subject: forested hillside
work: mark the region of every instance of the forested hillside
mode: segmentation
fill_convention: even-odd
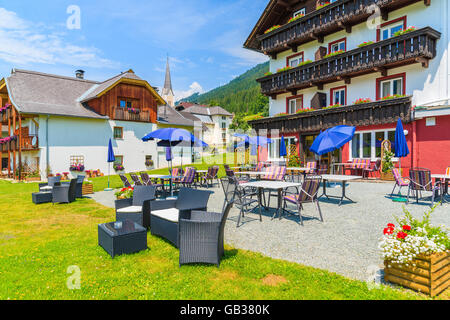
[[[202,94],[197,93],[191,96],[181,100],[200,104],[218,105],[224,108],[230,112],[246,114],[254,114],[261,113],[267,116],[268,112],[268,98],[264,96],[260,93],[260,85],[256,81],[256,79],[262,77],[269,69],[269,63],[267,62],[258,65],[236,78],[227,84],[212,90],[206,93]]]

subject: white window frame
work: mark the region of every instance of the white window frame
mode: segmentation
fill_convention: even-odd
[[[328,53],[333,53],[339,51],[339,50],[343,50],[345,51],[346,44],[346,40],[342,40],[342,41],[337,42],[330,45],[330,52]],[[344,44],[344,48],[342,49],[340,49],[340,45],[343,43]],[[336,49],[333,48],[336,46]]]
[[[304,7],[299,10],[295,12],[294,12],[293,16],[294,18],[298,16],[299,15],[306,15],[306,7]]]
[[[380,28],[380,40],[385,40],[389,39],[393,37],[393,32],[392,34],[391,30],[397,27],[401,26],[401,30],[405,29],[404,28],[404,21],[401,21],[387,25],[384,27]],[[389,34],[388,38],[384,38],[383,35],[384,31],[386,31],[387,29]]]
[[[304,102],[303,100],[303,96],[300,96],[300,97],[289,99],[288,100],[288,114],[297,114],[295,113],[299,110],[301,110],[305,107],[303,107]],[[291,102],[294,101],[295,101],[295,110],[293,113],[291,110]],[[301,98],[301,107],[297,106],[297,100],[300,100]]]
[[[304,61],[304,57],[303,54],[302,54],[289,58],[288,59],[288,66],[293,67],[293,68],[298,66],[298,65]],[[297,61],[297,63],[294,67],[292,64],[293,61]]]
[[[285,159],[284,157],[280,157],[279,155],[280,147],[281,137],[277,137],[279,138],[270,138],[273,142],[270,144],[268,144],[268,160],[271,161],[281,161]],[[297,136],[286,136],[284,137],[285,141],[288,141],[288,149],[292,142],[296,144],[295,140]]]
[[[380,98],[383,98],[390,95],[394,95],[395,93],[393,92],[394,86],[393,87],[394,81],[400,80],[401,89],[399,93],[396,93],[402,95],[404,91],[403,77],[398,77],[400,78],[396,78],[385,80],[380,81],[379,88],[380,92],[379,93]],[[388,95],[384,95],[383,92],[383,84],[388,82],[390,83],[389,85],[389,89],[390,93]]]
[[[381,159],[381,158],[375,156],[376,154],[376,133],[383,132],[384,132],[384,137],[383,141],[388,139],[388,136],[389,132],[395,132],[396,128],[387,128],[389,129],[377,130],[372,130],[358,131],[354,134],[356,135],[360,135],[360,142],[359,151],[360,157],[355,159],[370,159],[371,161],[375,161]],[[367,157],[363,157],[363,134],[366,133],[371,133],[371,155],[369,158]],[[353,147],[353,141],[352,139],[349,143],[349,161],[352,161],[354,159],[352,153]],[[396,162],[398,161],[398,158],[393,157],[393,161]]]
[[[334,105],[338,103],[342,106],[345,106],[346,104],[346,90],[348,89],[344,88],[339,88],[341,89],[332,89],[332,105]],[[342,96],[342,92],[344,93],[343,97],[344,101],[342,102],[336,102],[335,99],[335,95],[338,91],[339,93],[339,100]]]

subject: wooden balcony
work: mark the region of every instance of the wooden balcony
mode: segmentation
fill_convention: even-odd
[[[388,13],[399,8],[421,1],[424,1],[425,5],[430,5],[430,0],[339,0],[318,10],[312,12],[297,20],[282,26],[274,31],[258,36],[257,39],[261,45],[261,51],[275,59],[278,53],[292,48],[296,52],[297,46],[314,40],[318,40],[320,44],[324,42],[324,36],[334,33],[341,30],[346,30],[349,34],[353,26],[366,21],[374,12],[367,9],[373,6],[377,6],[380,10],[383,20],[388,20]]]
[[[128,121],[145,122],[150,122],[150,112],[148,111],[139,111],[139,113],[134,113],[127,110],[123,108],[117,107],[118,108],[114,108],[114,120]]]
[[[39,139],[37,135],[29,135],[27,136],[23,136],[21,142],[21,150],[24,151],[30,151],[39,150]],[[18,137],[17,140],[10,141],[9,143],[1,144],[0,147],[0,151],[5,153],[9,151],[19,151],[19,146]]]
[[[424,67],[428,67],[428,62],[436,56],[436,44],[441,34],[437,31],[429,27],[426,27],[406,34],[375,43],[364,47],[348,51],[338,55],[320,60],[282,72],[263,77],[257,80],[261,85],[261,90],[263,94],[274,97],[278,94],[290,92],[296,94],[297,90],[315,86],[322,90],[323,84],[343,80],[347,83],[351,83],[351,78],[362,75],[375,72],[380,72],[385,75],[387,69],[420,62]]]
[[[361,104],[345,106],[331,109],[323,109],[304,113],[274,117],[269,117],[251,121],[248,123],[256,130],[280,130],[283,134],[292,133],[315,133],[335,126],[342,125],[357,126],[378,125],[395,123],[400,117],[404,123],[408,123],[412,121],[411,96],[388,100],[383,100]]]
[[[0,114],[0,123],[3,124],[8,124],[8,119],[10,116],[11,109],[10,108],[5,111],[1,113]]]

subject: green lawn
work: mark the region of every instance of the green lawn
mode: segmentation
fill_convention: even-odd
[[[33,205],[30,194],[38,189],[36,184],[14,184],[0,180],[0,206],[1,210],[0,239],[0,299],[420,299],[425,297],[409,291],[392,289],[383,286],[379,289],[368,290],[366,283],[348,279],[332,273],[297,264],[273,259],[254,253],[228,247],[220,268],[212,265],[191,265],[178,268],[178,250],[162,239],[148,235],[148,245],[150,249],[137,254],[121,256],[113,259],[97,245],[97,224],[114,221],[114,210],[102,206],[89,199],[83,199],[67,205]],[[81,290],[69,290],[66,285],[68,266],[77,265],[81,270]]]

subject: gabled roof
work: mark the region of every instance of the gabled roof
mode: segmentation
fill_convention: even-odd
[[[138,77],[131,69],[127,71],[120,74],[101,83],[94,87],[88,92],[84,95],[80,97],[80,102],[86,102],[93,99],[101,97],[103,95],[116,86],[121,83],[125,83],[143,86],[147,88],[153,94],[156,99],[161,104],[165,104],[165,102],[155,89],[148,84],[148,82]]]
[[[268,29],[275,25],[279,24],[281,19],[285,16],[287,11],[290,10],[290,5],[296,3],[305,2],[308,0],[270,0],[258,21],[247,39],[244,44],[244,47],[248,49],[260,52],[260,45],[257,36],[263,34]]]
[[[168,105],[163,105],[165,106],[159,106],[158,109],[158,123],[165,124],[175,125],[190,126],[194,126],[194,121],[185,117],[179,112],[175,110],[175,109]]]
[[[217,115],[232,116],[232,114],[221,107],[219,106],[215,106],[211,107],[199,105],[192,105],[190,106],[185,108],[184,112],[186,112],[207,116],[213,116]]]

